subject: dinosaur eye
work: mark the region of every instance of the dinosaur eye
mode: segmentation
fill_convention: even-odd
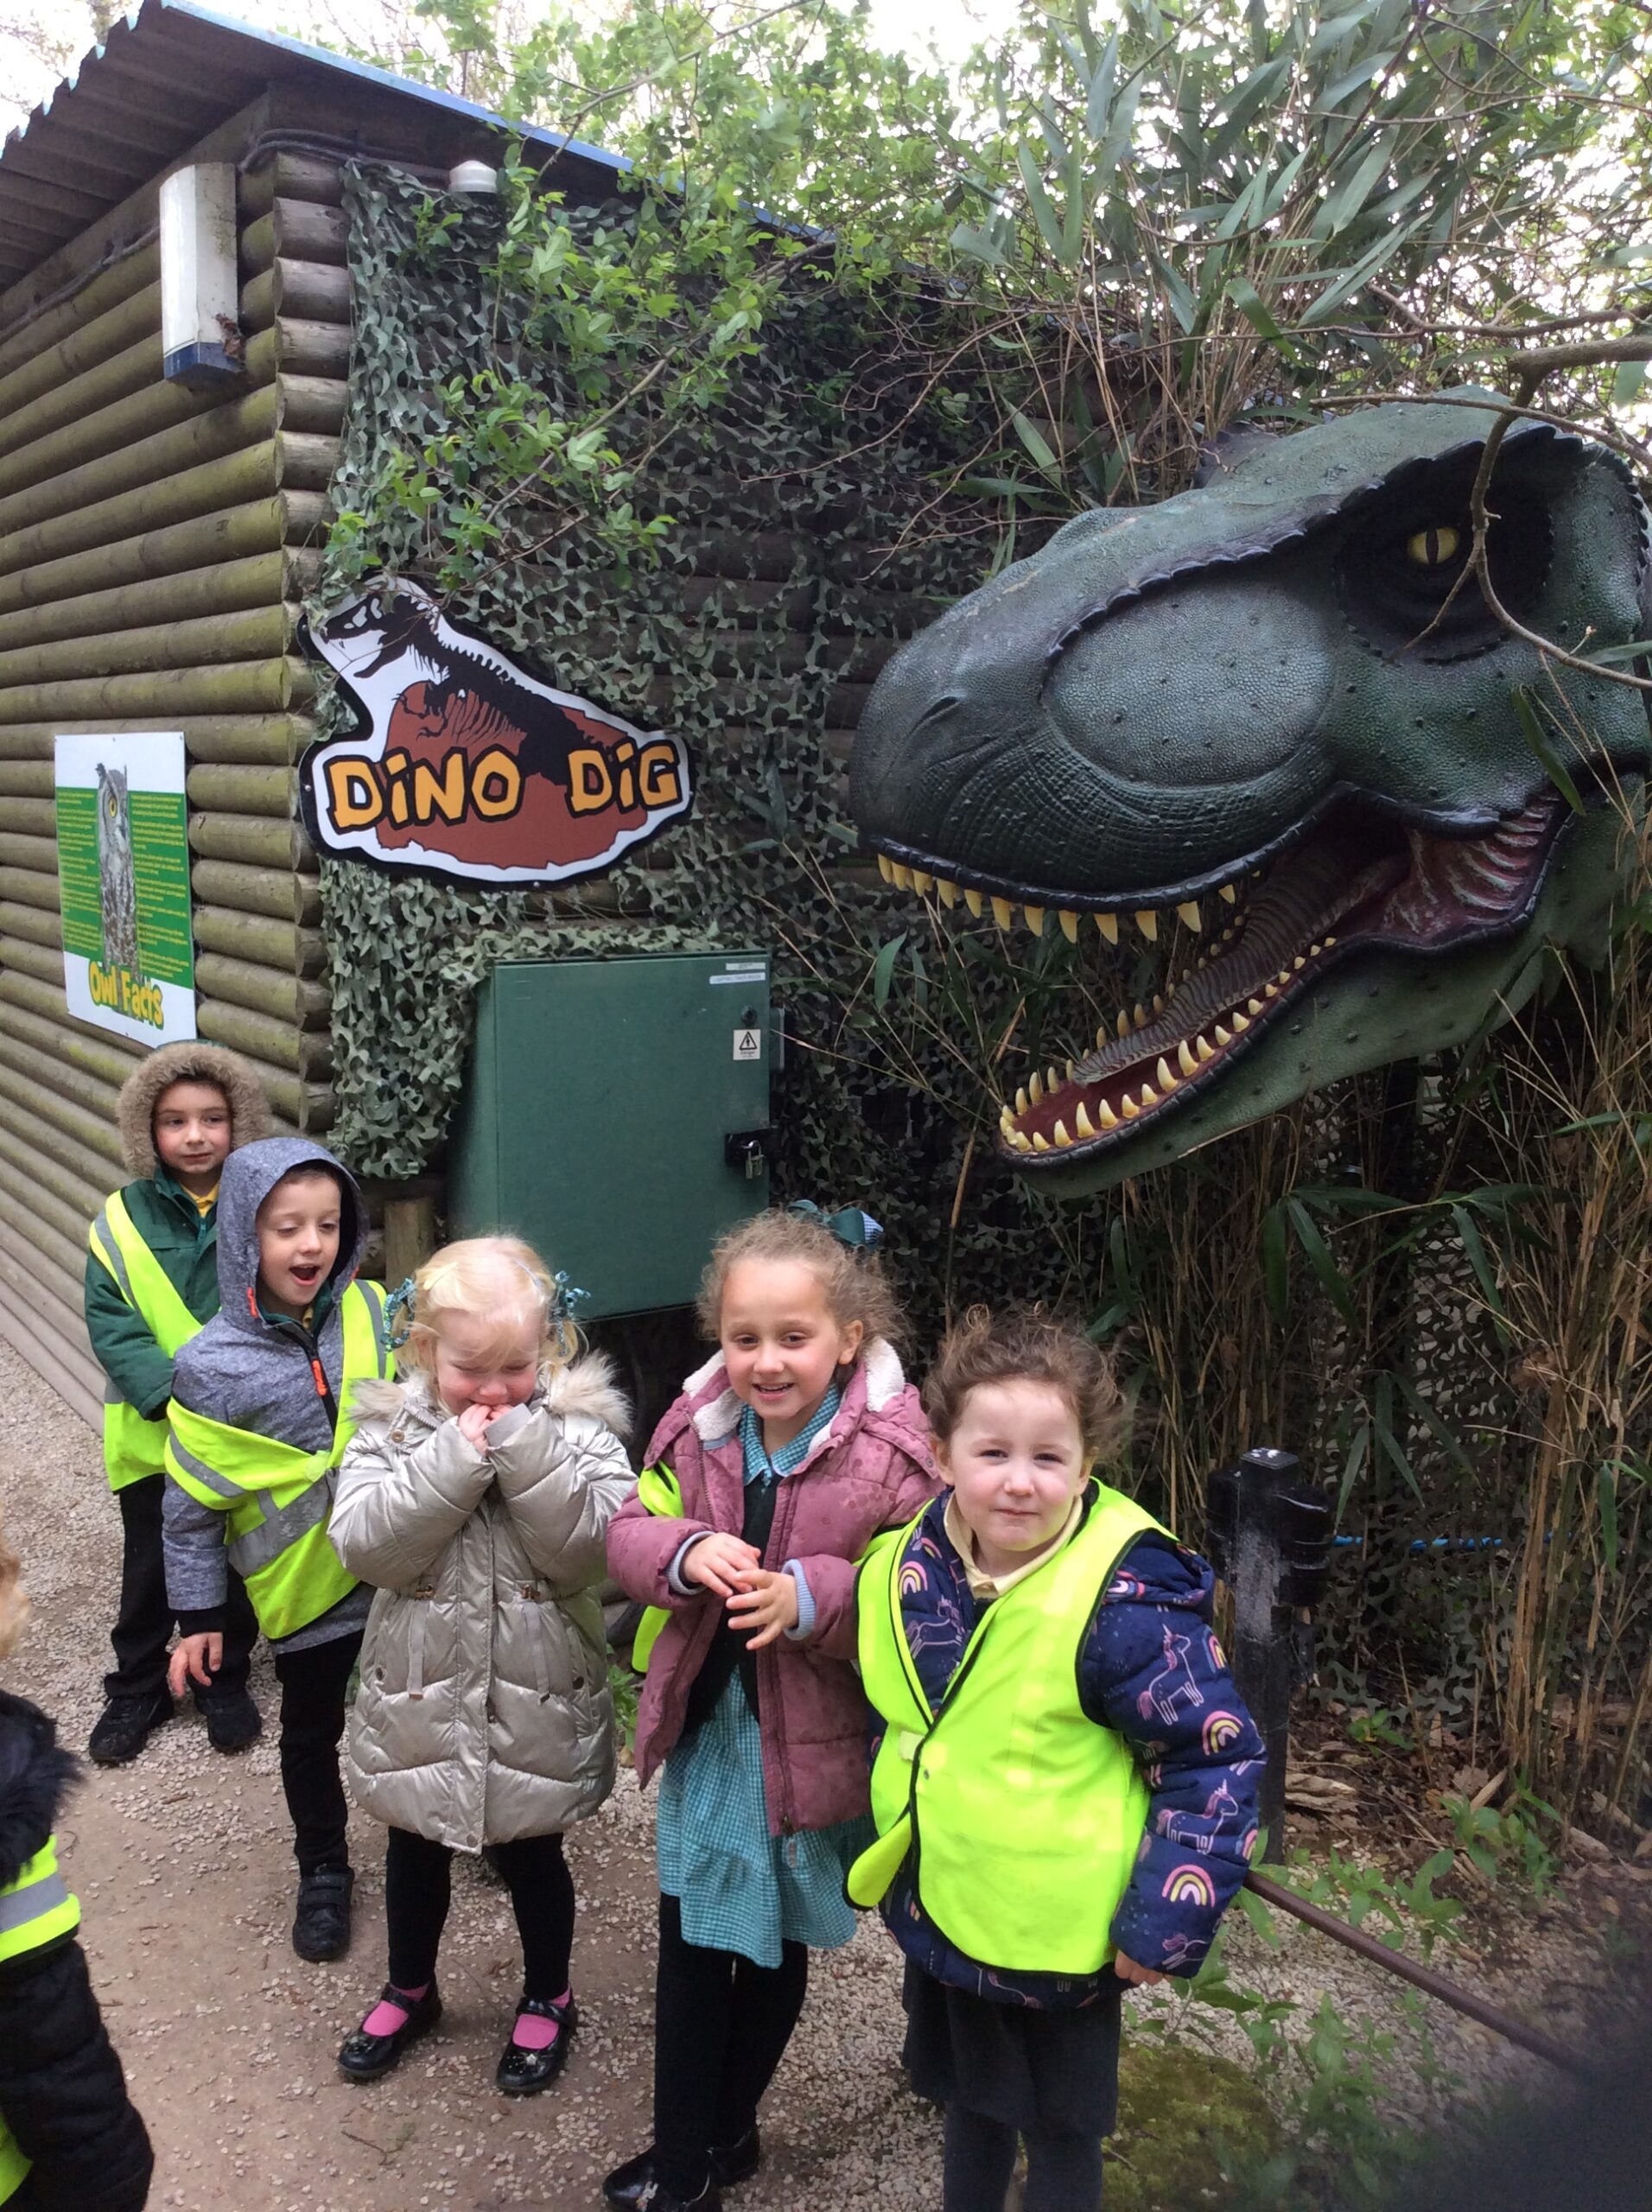
[[[1408,559],[1419,566],[1433,569],[1455,559],[1461,541],[1458,531],[1451,525],[1443,525],[1418,531],[1407,539],[1406,550]]]

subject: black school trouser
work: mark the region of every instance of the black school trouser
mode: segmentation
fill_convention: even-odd
[[[117,1665],[104,1679],[105,1696],[160,1696],[166,1684],[168,1643],[176,1619],[167,1596],[162,1547],[163,1473],[156,1472],[126,1485],[116,1494],[122,1521],[123,1548],[119,1609],[111,1637]],[[242,1579],[231,1568],[225,1616],[223,1660],[209,1690],[194,1684],[197,1703],[245,1691],[251,1652],[259,1630]]]
[[[955,2103],[947,2107],[944,2126],[944,2212],[1003,2212],[1015,2164],[1019,2133],[1014,2127]],[[1027,2180],[1023,2199],[1025,2212],[1097,2212],[1102,2202],[1102,2151],[1100,2138],[1065,2130],[1044,2128],[1022,2131],[1027,2154]]]
[[[560,1834],[552,1834],[492,1845],[490,1854],[510,1893],[524,1955],[523,1993],[537,2000],[556,2000],[569,1989],[575,1898]],[[384,1869],[390,1982],[401,1991],[420,1990],[435,1979],[438,1950],[450,1903],[452,1850],[442,1844],[391,1826],[389,1831]]]
[[[801,2014],[806,1994],[808,1950],[802,1943],[785,1942],[779,1967],[766,1969],[735,1953],[690,1944],[683,1935],[678,1899],[661,1894],[655,2045],[654,2145],[658,2178],[667,2190],[690,2202],[706,2184],[710,2148],[732,2146],[754,2126],[759,2107]]]
[[[364,1630],[356,1630],[295,1651],[276,1648],[273,1662],[281,1690],[279,1758],[283,1783],[292,1822],[301,1877],[324,1868],[344,1868],[349,1864],[346,1840],[347,1807],[337,1751],[346,1723],[349,1681],[363,1643]]]

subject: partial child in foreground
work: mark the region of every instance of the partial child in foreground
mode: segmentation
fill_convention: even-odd
[[[154,2159],[143,2120],[129,2100],[120,2063],[105,2032],[77,1935],[81,1913],[58,1867],[54,1827],[62,1799],[77,1778],[76,1761],[56,1746],[54,1723],[24,1699],[0,1690],[0,2205],[8,2212],[138,2212],[147,2197]],[[0,1660],[9,1656],[22,1632],[30,1610],[18,1581],[18,1560],[0,1541]]]
[[[657,1822],[661,1891],[652,2146],[608,2175],[603,2191],[610,2206],[718,2212],[721,2187],[747,2179],[759,2163],[757,2110],[804,2006],[809,1948],[842,1946],[855,1930],[842,1876],[867,1835],[866,1705],[853,1670],[855,1561],[876,1534],[905,1522],[936,1491],[920,1408],[891,1345],[899,1315],[864,1240],[864,1216],[838,1215],[834,1228],[811,1209],[760,1215],[721,1240],[702,1284],[699,1318],[721,1350],[693,1376],[655,1434],[640,1487],[609,1531],[609,1566],[627,1592],[664,1619],[648,1659],[635,1750],[641,1780],[664,1764]]]
[[[1115,1437],[1120,1398],[1108,1363],[1088,1338],[1035,1311],[994,1318],[979,1307],[944,1343],[924,1392],[945,1497],[871,1549],[858,1585],[860,1663],[879,1719],[871,1790],[879,1839],[850,1871],[848,1895],[880,1910],[906,1958],[906,2066],[918,2093],[946,2106],[944,2212],[1002,2212],[1021,2136],[1027,2148],[1026,2212],[1093,2212],[1102,2198],[1102,2139],[1114,2126],[1122,1986],[1195,1971],[1245,1872],[1256,1831],[1255,1784],[1264,1751],[1210,1628],[1212,1573],[1129,1498],[1091,1477]]]
[[[326,1538],[340,1460],[353,1429],[350,1400],[357,1384],[390,1374],[380,1287],[354,1281],[368,1226],[356,1183],[329,1153],[303,1139],[273,1138],[232,1154],[223,1170],[218,1250],[221,1311],[178,1355],[169,1417],[164,1532],[168,1595],[184,1632],[170,1662],[174,1694],[190,1678],[208,1684],[220,1663],[231,1568],[242,1576],[273,1653],[281,1693],[280,1765],[300,1873],[292,1945],[306,1960],[335,1959],[348,1947],[353,1885],[338,1745],[372,1594],[341,1564]]]
[[[385,2073],[441,2015],[435,1961],[449,1904],[452,1853],[488,1847],[510,1891],[524,1953],[523,1992],[495,2078],[507,2095],[539,2092],[562,2070],[577,2022],[569,1973],[575,1901],[562,1832],[596,1810],[613,1789],[617,1751],[599,1598],[607,1527],[635,1482],[620,1434],[629,1416],[604,1358],[583,1357],[560,1287],[535,1251],[512,1237],[485,1237],[452,1244],[424,1263],[414,1284],[403,1383],[364,1385],[354,1402],[360,1425],[345,1455],[330,1531],[346,1568],[377,1586],[346,1749],[346,1771],[356,1802],[390,1827],[385,1866],[390,1975],[380,1999],[339,2053],[346,2076],[365,2082]]]
[[[224,1162],[232,1152],[269,1134],[270,1113],[253,1071],[232,1052],[192,1041],[162,1047],[140,1062],[121,1089],[118,1110],[122,1149],[133,1180],[109,1198],[91,1228],[85,1283],[86,1323],[94,1353],[110,1381],[104,1415],[104,1462],[123,1522],[123,1560],[119,1605],[111,1636],[116,1666],[105,1678],[105,1707],[92,1732],[87,1752],[98,1764],[120,1765],[138,1756],[153,1729],[173,1718],[166,1656],[175,1619],[167,1595],[162,1534],[166,1418],[176,1351],[218,1311],[217,1199]],[[238,1577],[229,1577],[222,1662],[208,1687],[196,1686],[196,1698],[215,1750],[233,1752],[257,1738],[262,1724],[246,1686],[257,1622]]]

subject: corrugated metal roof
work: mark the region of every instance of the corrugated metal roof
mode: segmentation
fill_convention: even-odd
[[[407,99],[430,113],[433,157],[439,159],[466,125],[517,131],[530,143],[591,165],[586,181],[593,190],[631,165],[622,157],[543,128],[512,124],[474,103],[283,35],[253,29],[183,0],[143,0],[0,147],[0,290],[24,275],[272,85],[356,80]]]

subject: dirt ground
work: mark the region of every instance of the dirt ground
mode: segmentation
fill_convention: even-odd
[[[135,1765],[113,1771],[89,1768],[59,1830],[95,1985],[158,2152],[152,2203],[187,2212],[596,2212],[606,2169],[648,2140],[654,1912],[652,1794],[645,1799],[628,1772],[603,1814],[570,1835],[568,1852],[580,1899],[574,1982],[583,2023],[562,2081],[539,2099],[512,2102],[492,2088],[492,2073],[511,2018],[519,1955],[504,1892],[471,1859],[457,1862],[454,1910],[443,1948],[442,2026],[390,2078],[353,2087],[339,2078],[334,2055],[384,1978],[383,1830],[359,1817],[352,1827],[357,1872],[355,1942],[346,1961],[306,1965],[289,1948],[294,1874],[272,1730],[251,1751],[225,1758],[188,1707],[154,1738]],[[810,2005],[763,2113],[766,2158],[760,2176],[728,2201],[739,2212],[934,2212],[939,2202],[938,2115],[905,2090],[898,2065],[902,2021],[898,1956],[874,1921],[843,1951],[813,1961]],[[4,1675],[5,1686],[36,1700],[79,1751],[99,1707],[118,1580],[118,1516],[106,1491],[96,1438],[0,1344],[0,1505],[9,1538],[22,1554],[35,1619]],[[1583,2023],[1614,1978],[1611,1948],[1590,1938],[1605,1923],[1623,1950],[1611,1869],[1583,1866],[1570,1892],[1536,1915],[1498,1921],[1474,1951],[1435,1961],[1562,2037],[1586,2033]],[[1339,2014],[1392,2030],[1394,2106],[1419,2122],[1439,2117],[1446,2092],[1424,2077],[1395,1984],[1318,1936],[1293,1935],[1281,1955],[1234,1929],[1230,1959],[1248,1984],[1302,2006],[1304,2018],[1329,1993]],[[1431,2005],[1437,2056],[1461,2087],[1502,2078],[1552,2086],[1541,2064]],[[1306,1823],[1322,1843],[1354,1847],[1360,1806],[1386,1832],[1390,1812],[1362,1784],[1329,1823]],[[1200,2008],[1202,2037],[1241,2060],[1249,2048],[1234,2022]],[[1623,1920],[1632,1924],[1652,1867],[1626,1869]],[[276,1689],[264,1653],[255,1662],[253,1694],[272,1719]],[[1173,2016],[1180,2002],[1166,1992],[1130,2000],[1139,2010]],[[1302,1745],[1322,1788],[1330,1755]]]

